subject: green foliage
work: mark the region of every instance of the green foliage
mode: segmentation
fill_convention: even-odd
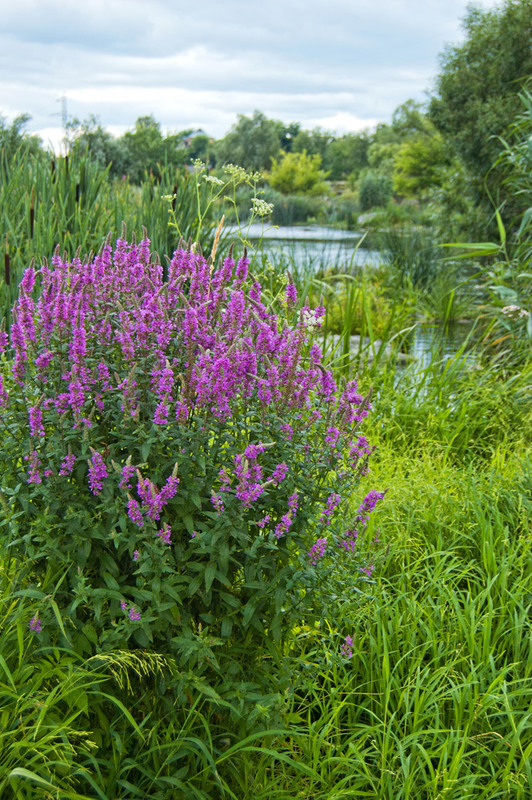
[[[441,255],[431,234],[420,230],[413,230],[401,228],[394,228],[382,232],[379,238],[384,260],[399,286],[404,287],[407,283],[423,288],[428,286],[435,277],[440,267],[439,262]]]
[[[311,131],[305,130],[300,130],[294,139],[292,148],[294,152],[306,152],[311,156],[317,154],[321,156],[323,162],[326,160],[329,146],[334,138],[333,134],[320,128],[316,128]]]
[[[109,232],[117,236],[127,220],[127,231],[146,229],[153,247],[163,261],[165,253],[173,253],[181,238],[195,240],[207,252],[211,251],[219,222],[217,210],[212,202],[215,186],[202,179],[198,182],[195,174],[169,167],[156,167],[156,172],[146,176],[140,187],[131,186],[128,180],[109,180],[109,167],[104,169],[94,156],[76,147],[68,157],[51,158],[43,154],[33,154],[29,145],[23,144],[10,158],[6,152],[0,153],[0,223],[3,236],[3,262],[0,274],[0,319],[9,315],[22,274],[32,260],[40,261],[43,252],[51,253],[58,245],[71,259],[79,248],[82,256],[96,250]],[[235,179],[230,177],[227,183],[229,189],[234,185]],[[179,225],[170,225],[173,216],[179,220]],[[204,165],[196,170],[203,175]]]
[[[442,59],[442,69],[437,81],[437,92],[430,104],[430,117],[452,150],[466,165],[473,202],[481,205],[488,215],[492,201],[499,205],[507,198],[500,170],[492,169],[501,148],[498,139],[519,113],[519,92],[524,82],[532,73],[532,29],[530,25],[532,14],[532,0],[506,0],[503,4],[493,9],[470,8],[464,20],[466,39],[464,43],[447,50]],[[509,207],[503,214],[505,219],[513,213]],[[485,194],[485,182],[491,197]]]
[[[385,206],[392,196],[392,179],[387,175],[372,169],[368,169],[363,172],[360,179],[359,192],[359,203],[361,211],[366,211],[376,207],[380,207]]]
[[[394,159],[393,188],[397,194],[420,199],[435,186],[439,186],[442,168],[447,164],[447,157],[443,139],[439,134],[430,136],[424,135],[408,139],[401,145]]]
[[[121,178],[126,172],[128,167],[128,158],[123,138],[116,138],[103,128],[95,116],[92,115],[81,123],[76,118],[68,122],[67,132],[71,156],[75,154],[79,157],[86,153],[104,169],[108,168],[110,175]]]
[[[281,160],[272,157],[272,166],[267,178],[273,189],[285,195],[297,195],[304,194],[312,196],[322,195],[327,192],[327,187],[324,181],[328,174],[321,170],[321,158],[320,154],[308,155],[305,151],[288,153],[281,151]]]
[[[238,121],[224,138],[217,142],[216,151],[217,159],[222,163],[230,163],[237,164],[247,170],[254,171],[263,171],[270,168],[272,158],[277,157],[281,148],[279,125],[275,121],[268,119],[262,112],[255,110],[252,117],[248,117],[242,114],[238,116]]]
[[[271,223],[274,225],[287,226],[305,222],[310,220],[314,221],[321,218],[325,211],[323,198],[306,195],[284,195],[270,188],[266,188],[262,195],[265,200],[273,205],[273,211],[271,217]]]
[[[17,116],[8,127],[4,116],[0,114],[0,149],[3,158],[10,160],[14,157],[17,151],[23,146],[27,153],[34,155],[43,153],[40,140],[37,136],[29,136],[24,130],[31,118],[29,114],[22,114]]]
[[[35,650],[35,636],[27,629],[32,613],[29,602],[12,593],[12,585],[4,571],[10,562],[3,562],[0,569],[0,796],[6,800],[58,798],[58,800],[87,800],[85,794],[79,794],[76,788],[84,771],[81,765],[84,758],[94,745],[90,733],[85,727],[89,705],[94,699],[104,678],[67,651]]]
[[[366,132],[358,134],[348,134],[333,140],[328,147],[324,164],[329,173],[331,180],[335,180],[346,179],[350,176],[357,176],[361,171],[369,165],[368,158],[368,152],[370,141],[370,135]]]

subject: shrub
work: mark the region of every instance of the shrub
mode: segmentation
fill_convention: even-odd
[[[377,207],[385,206],[392,197],[392,180],[389,176],[373,170],[366,170],[360,179],[359,198],[359,202],[361,211],[365,211]]]
[[[268,179],[271,187],[285,195],[306,195],[313,196],[322,195],[328,191],[325,179],[329,174],[320,169],[322,160],[319,154],[309,155],[305,151],[289,153],[281,151],[282,159],[278,162],[276,158],[272,158],[272,167]]]
[[[345,591],[372,573],[360,541],[370,512],[383,493],[371,492],[351,514],[352,491],[366,470],[371,448],[356,429],[370,408],[353,381],[337,390],[332,374],[321,366],[321,351],[312,338],[324,309],[296,308],[296,288],[289,283],[283,316],[278,316],[262,302],[260,285],[248,279],[248,259],[229,256],[216,267],[192,250],[178,249],[172,258],[165,283],[160,264],[150,258],[149,240],[133,245],[119,238],[114,253],[107,242],[93,262],[67,261],[56,254],[49,265],[27,268],[13,313],[10,348],[5,333],[1,337],[0,404],[3,410],[0,467],[6,545],[20,564],[21,577],[33,586],[34,610],[43,643],[66,642],[80,653],[140,646],[175,655],[182,670],[198,678],[207,673],[232,681],[251,671],[266,647],[272,652],[295,621],[319,615],[327,592]]]

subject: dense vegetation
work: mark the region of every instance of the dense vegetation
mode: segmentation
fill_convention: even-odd
[[[527,800],[532,789],[532,617],[530,527],[532,515],[532,294],[531,97],[524,82],[527,59],[514,59],[512,47],[527,47],[531,2],[510,0],[494,12],[469,11],[466,42],[444,56],[437,94],[427,113],[409,100],[377,131],[341,137],[268,120],[262,113],[242,117],[224,140],[162,134],[155,120],[143,117],[127,135],[115,140],[94,121],[71,128],[68,155],[52,156],[24,132],[25,118],[0,124],[0,209],[4,249],[0,291],[0,490],[0,797],[10,800],[276,799]],[[370,209],[381,265],[357,270],[348,262],[302,263],[289,255],[275,256],[245,239],[248,219],[283,219],[313,217],[350,225]],[[470,81],[471,98],[484,60],[485,90],[473,102],[501,127],[485,129],[481,166],[466,154],[468,115],[455,90]],[[428,319],[433,322],[432,348],[423,361],[408,360],[413,335]],[[466,318],[465,333],[453,356],[443,350],[443,336],[454,320]],[[231,250],[221,216],[240,221],[241,235]]]

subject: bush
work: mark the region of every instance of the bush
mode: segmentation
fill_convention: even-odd
[[[367,170],[361,178],[359,193],[359,202],[361,211],[366,211],[373,208],[385,206],[392,197],[392,179],[388,176],[372,170]]]
[[[282,159],[278,162],[276,158],[272,158],[271,172],[268,177],[271,187],[285,195],[302,195],[315,196],[327,193],[328,189],[325,179],[328,174],[320,169],[322,160],[320,154],[308,155],[305,150],[301,152],[288,153],[281,151]]]
[[[338,391],[331,373],[322,367],[320,349],[312,340],[324,309],[296,308],[295,286],[289,285],[282,318],[263,304],[260,285],[247,279],[248,259],[228,257],[215,268],[199,254],[182,249],[175,252],[164,283],[161,265],[151,260],[148,240],[136,245],[119,239],[114,252],[107,242],[94,262],[64,261],[57,253],[50,266],[26,269],[12,317],[10,350],[5,333],[1,337],[0,401],[3,427],[0,462],[6,545],[19,563],[21,578],[33,585],[34,611],[43,643],[64,643],[82,654],[141,646],[175,656],[184,675],[234,682],[254,673],[266,647],[274,654],[295,621],[321,615],[329,594],[347,590],[371,574],[361,542],[368,515],[383,494],[370,491],[356,510],[350,512],[353,491],[366,470],[371,448],[355,429],[368,412],[369,400],[359,394],[354,380]]]

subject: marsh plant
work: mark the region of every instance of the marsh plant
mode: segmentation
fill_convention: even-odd
[[[370,515],[383,493],[372,490],[356,499],[355,489],[367,469],[371,446],[358,429],[370,409],[369,397],[359,393],[355,380],[338,387],[331,372],[324,368],[314,334],[324,316],[324,308],[297,307],[297,289],[289,282],[282,313],[276,314],[263,301],[261,286],[248,275],[248,259],[228,256],[216,266],[192,249],[178,248],[169,264],[167,280],[146,239],[138,244],[119,239],[114,250],[107,241],[94,261],[66,260],[56,253],[49,264],[26,269],[13,312],[10,337],[1,334],[0,398],[2,427],[0,470],[7,546],[34,601],[27,624],[43,644],[64,643],[85,655],[118,648],[152,648],[176,657],[183,674],[228,684],[255,670],[266,652],[274,659],[293,624],[320,616],[330,596],[371,578],[373,545],[363,535]]]

